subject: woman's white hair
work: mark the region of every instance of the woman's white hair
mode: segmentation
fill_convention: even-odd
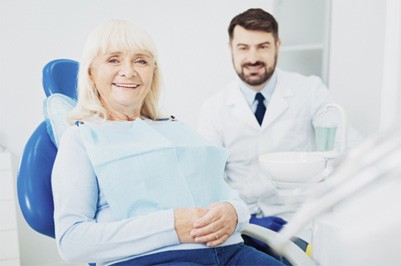
[[[110,51],[117,51],[127,49],[134,49],[149,53],[154,61],[155,67],[152,84],[149,93],[144,99],[144,103],[141,109],[141,116],[154,120],[159,116],[157,105],[160,93],[161,74],[158,65],[157,53],[155,45],[149,35],[142,29],[138,26],[125,20],[111,20],[94,29],[90,34],[85,45],[79,67],[77,84],[78,94],[78,101],[77,105],[70,115],[72,122],[78,120],[84,120],[92,116],[96,115],[104,119],[108,119],[109,115],[107,111],[102,105],[100,101],[99,94],[91,79],[90,74],[91,69],[94,59],[100,55]]]

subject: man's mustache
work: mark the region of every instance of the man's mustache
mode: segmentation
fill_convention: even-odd
[[[257,61],[254,63],[247,63],[243,64],[243,67],[254,67],[261,66],[265,66],[265,63],[261,61]]]

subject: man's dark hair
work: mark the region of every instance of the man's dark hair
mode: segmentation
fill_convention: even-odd
[[[233,39],[233,32],[236,25],[240,26],[248,30],[256,30],[268,32],[273,34],[274,39],[277,41],[278,39],[278,24],[274,17],[269,13],[259,8],[253,8],[235,16],[231,21],[228,30],[230,41]]]

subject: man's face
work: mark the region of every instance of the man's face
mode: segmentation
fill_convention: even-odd
[[[252,89],[258,91],[263,87],[273,74],[276,66],[280,42],[279,40],[275,41],[272,33],[261,31],[247,30],[240,26],[235,26],[233,37],[229,45],[231,51],[234,68],[241,80],[250,85]]]

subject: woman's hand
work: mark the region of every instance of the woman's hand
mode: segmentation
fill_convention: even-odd
[[[233,233],[237,225],[238,219],[236,211],[234,207],[230,203],[224,202],[220,202],[209,205],[207,213],[193,223],[193,228],[190,233],[190,235],[195,242],[206,243],[208,247],[213,247],[221,244],[225,242]]]
[[[194,237],[192,237],[190,233],[194,228],[194,223],[207,213],[209,209],[203,208],[179,208],[174,210],[175,229],[177,233],[180,243],[194,243],[195,241]]]

